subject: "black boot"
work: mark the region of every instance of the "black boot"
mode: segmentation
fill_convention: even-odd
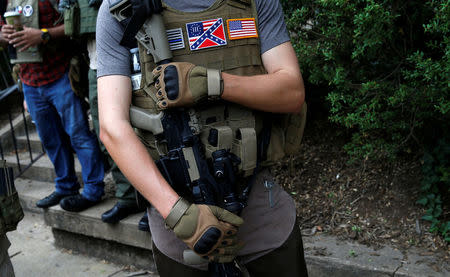
[[[147,211],[146,211],[140,220],[138,224],[138,229],[142,231],[149,232],[150,232],[149,224],[148,219],[148,215]]]
[[[62,199],[72,196],[73,195],[62,195],[55,192],[51,193],[51,194],[36,202],[36,206],[40,208],[47,208],[59,204]]]
[[[67,211],[75,212],[79,212],[91,207],[99,203],[101,201],[91,201],[82,196],[83,195],[77,194],[79,195],[76,195],[64,198],[60,203],[61,208]]]
[[[137,205],[135,204],[128,205],[117,202],[111,209],[102,214],[101,219],[103,222],[108,223],[116,223],[123,219],[132,214],[137,213],[142,211],[142,209],[139,209]]]

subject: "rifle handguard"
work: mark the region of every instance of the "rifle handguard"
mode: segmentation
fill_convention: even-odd
[[[166,217],[165,222],[167,226],[171,229],[173,229],[188,209],[190,207],[191,203],[181,197],[180,197],[174,205],[171,210],[168,216]]]

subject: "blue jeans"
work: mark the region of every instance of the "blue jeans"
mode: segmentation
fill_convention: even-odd
[[[104,168],[103,161],[95,134],[89,130],[86,111],[82,104],[82,100],[74,94],[71,88],[67,72],[58,80],[46,85],[34,87],[23,84],[23,90],[28,109],[36,125],[37,130],[46,152],[54,166],[56,174],[55,185],[57,193],[63,195],[77,194],[80,187],[75,171],[73,150],[74,150],[81,164],[84,187],[82,195],[89,200],[94,201],[99,201],[104,193]]]

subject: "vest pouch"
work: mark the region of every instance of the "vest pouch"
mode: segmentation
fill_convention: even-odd
[[[243,173],[243,177],[246,177],[252,175],[256,167],[257,161],[257,139],[256,132],[254,128],[239,128],[236,133],[236,137],[233,141],[232,149],[232,153],[239,157],[241,161],[238,167],[240,173]]]
[[[0,196],[0,208],[1,212],[0,225],[0,233],[4,234],[7,232],[16,230],[18,223],[23,219],[24,215],[19,199],[17,191],[12,194],[7,196]]]
[[[78,35],[79,33],[79,29],[80,21],[79,23],[80,17],[80,11],[79,6],[77,2],[76,2],[70,6],[70,8],[65,10],[64,13],[64,32],[66,36],[68,36],[73,37]]]
[[[306,123],[307,111],[307,105],[305,102],[299,114],[292,114],[288,115],[288,125],[286,131],[286,138],[285,151],[286,155],[293,155],[299,153],[300,147],[302,140]]]
[[[78,30],[80,35],[87,34],[91,34],[95,33],[96,27],[96,21],[97,17],[98,9],[97,7],[90,7],[89,5],[89,1],[87,0],[78,0],[79,10],[79,26]]]
[[[159,160],[161,156],[163,156],[167,154],[167,148],[165,144],[158,144],[153,134],[150,132],[140,129],[135,128],[135,132],[138,137],[140,140],[144,145],[146,147],[147,151],[154,161],[155,161]]]
[[[268,166],[288,155],[293,155],[299,152],[302,139],[306,122],[307,106],[305,102],[299,114],[287,114],[274,116],[272,121],[270,141],[267,150],[267,159],[261,165]]]
[[[81,54],[76,54],[78,55],[73,56],[70,62],[69,73],[69,78],[72,89],[76,95],[83,99],[89,95],[89,82],[88,78],[89,66],[88,62],[85,57]]]
[[[19,199],[18,194],[14,186],[13,169],[5,166],[5,162],[2,162],[3,165],[0,169],[0,234],[5,234],[6,232],[13,231],[16,229],[18,223],[23,219],[24,215]]]
[[[205,145],[205,153],[207,158],[211,158],[213,152],[217,151],[222,149],[231,150],[232,146],[233,138],[233,134],[232,129],[228,126],[214,126],[206,129],[202,131],[201,138],[202,143]]]

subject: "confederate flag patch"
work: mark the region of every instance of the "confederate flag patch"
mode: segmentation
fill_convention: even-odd
[[[196,50],[226,45],[227,43],[225,36],[224,25],[222,18],[217,18],[219,19],[214,19],[196,22],[188,23],[186,25],[190,48],[192,50]]]

